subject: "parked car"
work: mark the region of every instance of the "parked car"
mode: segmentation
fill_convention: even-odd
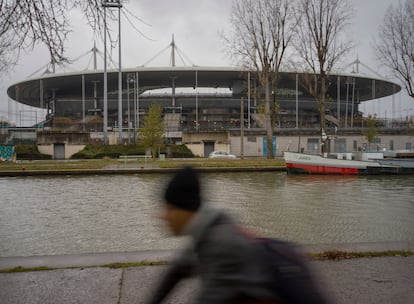
[[[227,152],[223,151],[214,151],[209,154],[209,158],[218,158],[235,159],[236,157],[236,156]]]

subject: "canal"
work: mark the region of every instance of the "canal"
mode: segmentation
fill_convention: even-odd
[[[161,249],[179,248],[184,240],[171,237],[166,233],[164,225],[157,218],[161,202],[162,190],[170,175],[154,174],[136,175],[114,175],[0,178],[0,256],[22,256]],[[294,176],[273,172],[241,173],[206,173],[202,175],[205,199],[213,206],[227,210],[241,222],[264,235],[277,237],[304,244],[355,242],[401,241],[414,240],[414,176],[378,176],[356,177],[330,176]]]

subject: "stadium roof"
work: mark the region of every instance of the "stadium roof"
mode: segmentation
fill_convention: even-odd
[[[142,67],[123,69],[122,74],[124,91],[128,75],[138,75],[139,91],[143,92],[147,90],[163,88],[171,88],[173,80],[176,87],[191,87],[228,88],[232,89],[233,95],[241,95],[246,94],[246,83],[249,70],[232,67],[206,67],[193,66],[189,67],[166,67],[154,68]],[[70,73],[48,74],[16,83],[8,88],[7,93],[9,97],[21,103],[35,107],[46,107],[46,100],[50,100],[54,94],[57,100],[82,100],[83,84],[82,77],[84,77],[84,87],[86,99],[94,95],[94,87],[93,83],[97,83],[98,99],[103,97],[103,84],[104,76],[103,70],[94,70],[92,71],[82,71]],[[355,87],[359,93],[359,101],[364,101],[389,96],[399,92],[402,88],[397,84],[380,78],[351,73],[353,74],[332,74],[330,77],[328,93],[333,99],[337,99],[338,80],[339,80],[341,100],[345,100],[347,92],[351,96],[352,85],[355,78]],[[278,88],[283,88],[295,90],[296,84],[295,78],[296,72],[283,72]],[[118,92],[118,70],[108,70],[108,92]],[[300,85],[299,90],[304,92],[301,98],[308,96]],[[254,72],[251,72],[251,78],[254,79]],[[43,94],[41,94],[41,88],[43,88]],[[298,74],[307,75],[302,73]]]

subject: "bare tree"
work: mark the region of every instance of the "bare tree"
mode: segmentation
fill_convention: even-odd
[[[68,60],[64,55],[65,47],[65,41],[70,30],[70,24],[67,17],[67,13],[72,9],[78,9],[82,11],[93,30],[99,33],[103,23],[103,11],[101,0],[38,0],[34,1],[20,0],[0,0],[0,71],[4,71],[17,62],[19,55],[22,50],[31,49],[37,44],[42,43],[48,48],[52,62],[60,62]],[[111,19],[113,15],[109,12],[107,17]]]
[[[5,34],[1,36],[0,37],[0,71],[4,71],[11,65],[15,65],[17,61],[17,57],[13,55],[10,51],[11,50],[15,50],[16,48],[15,42],[11,34]]]
[[[268,158],[274,158],[274,153],[272,143],[272,138],[274,129],[272,126],[272,110],[275,111],[279,108],[271,104],[271,96],[272,90],[276,96],[279,77],[279,72],[282,66],[285,53],[292,39],[293,29],[295,25],[294,10],[294,1],[284,0],[234,0],[232,10],[230,22],[232,26],[232,30],[229,36],[224,38],[228,45],[229,52],[242,66],[253,70],[257,75],[258,82],[265,92],[264,112],[265,116],[265,125],[267,137]]]
[[[329,75],[334,67],[347,52],[353,47],[353,43],[342,36],[352,17],[353,11],[348,0],[299,0],[298,20],[301,20],[297,30],[298,38],[295,40],[296,50],[303,64],[303,68],[305,72],[310,72],[310,76],[303,75],[302,79],[305,85],[305,89],[315,98],[318,103],[320,118],[320,129],[322,141],[322,152],[325,152],[326,146],[326,136],[325,103],[327,99],[328,85]]]
[[[375,44],[378,57],[383,64],[392,71],[393,74],[404,84],[409,95],[414,98],[414,17],[414,0],[406,0],[403,2],[398,2],[397,6],[391,5],[384,17],[384,22],[379,26],[378,39]]]

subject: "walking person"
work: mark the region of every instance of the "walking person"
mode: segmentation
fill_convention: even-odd
[[[161,218],[165,221],[171,232],[177,236],[185,235],[190,237],[192,241],[190,246],[182,251],[178,258],[173,262],[148,301],[150,304],[160,303],[181,279],[195,275],[200,276],[201,288],[196,303],[224,303],[228,304],[237,303],[285,303],[274,289],[274,277],[267,264],[263,259],[263,248],[257,245],[230,216],[219,210],[212,208],[203,202],[199,177],[193,168],[187,167],[180,170],[171,180],[165,189],[163,209]],[[310,301],[302,303],[323,303],[322,298],[316,295],[322,301]]]

